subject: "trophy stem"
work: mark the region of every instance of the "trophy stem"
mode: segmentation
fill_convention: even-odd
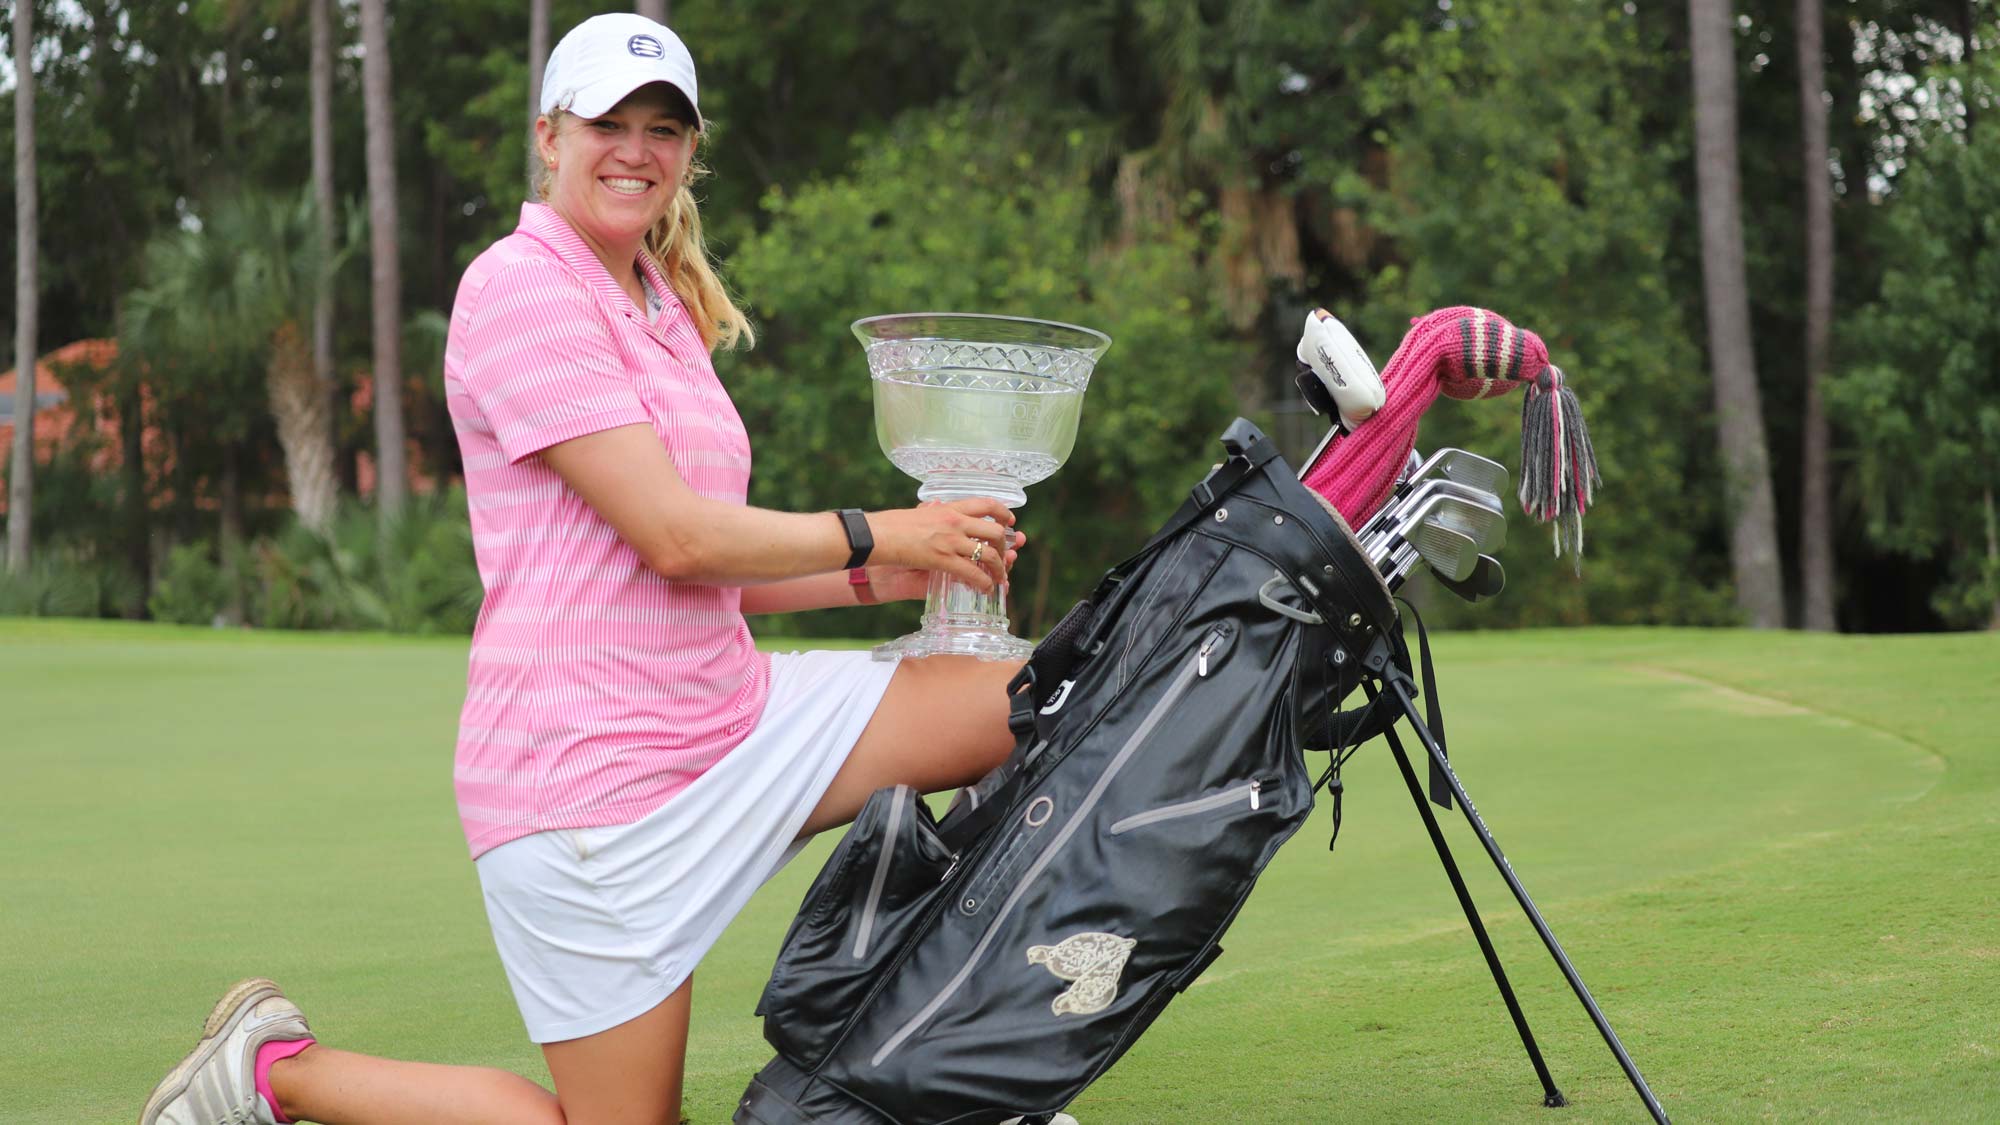
[[[873,648],[874,658],[882,661],[936,655],[964,655],[992,661],[1025,661],[1033,651],[1033,644],[1011,634],[1006,608],[1006,583],[985,594],[942,572],[932,572],[919,630]]]

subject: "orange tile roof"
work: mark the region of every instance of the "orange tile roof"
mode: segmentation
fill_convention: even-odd
[[[34,386],[37,403],[34,422],[37,461],[50,457],[78,425],[76,407],[58,376],[61,371],[82,365],[102,369],[117,359],[119,345],[114,338],[76,340],[38,358]],[[18,381],[16,368],[0,374],[0,418],[0,451],[11,450],[16,425],[12,409]],[[108,419],[92,418],[100,431],[116,439],[115,425]],[[116,469],[116,440],[109,442],[108,463],[98,468]],[[6,510],[7,498],[0,494],[0,514]]]

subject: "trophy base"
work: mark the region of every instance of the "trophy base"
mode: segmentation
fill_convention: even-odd
[[[873,648],[874,659],[882,661],[940,655],[970,656],[990,661],[1025,661],[1032,653],[1034,645],[1009,633],[1005,584],[981,593],[943,572],[933,572],[919,630]]]
[[[1033,651],[1034,645],[1001,629],[971,626],[947,626],[926,622],[924,628],[875,647],[872,651],[875,660],[881,661],[942,655],[970,656],[989,661],[1026,661]]]

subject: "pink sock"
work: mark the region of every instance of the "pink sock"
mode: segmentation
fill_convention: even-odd
[[[266,1102],[278,1122],[290,1125],[291,1119],[285,1115],[269,1083],[269,1070],[275,1062],[295,1056],[317,1041],[311,1038],[298,1040],[267,1042],[260,1047],[254,1065],[255,1084],[258,1093]]]

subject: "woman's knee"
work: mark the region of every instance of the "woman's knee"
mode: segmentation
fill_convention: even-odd
[[[691,979],[651,1010],[614,1028],[580,1039],[542,1045],[566,1125],[623,1125],[628,1122],[662,1122],[673,1125],[678,1121],[691,996]]]
[[[897,675],[911,674],[907,692],[902,693],[903,703],[926,728],[942,732],[948,730],[986,756],[996,752],[1003,758],[1013,739],[1007,728],[1009,705],[1007,686],[1022,665],[1018,662],[987,661],[965,656],[935,656],[904,662]]]
[[[950,708],[955,713],[994,717],[1003,728],[1007,709],[1008,685],[1024,664],[1017,661],[995,661],[957,655],[944,655],[903,661],[896,672],[898,677],[908,676],[922,691],[922,697],[933,705]]]

